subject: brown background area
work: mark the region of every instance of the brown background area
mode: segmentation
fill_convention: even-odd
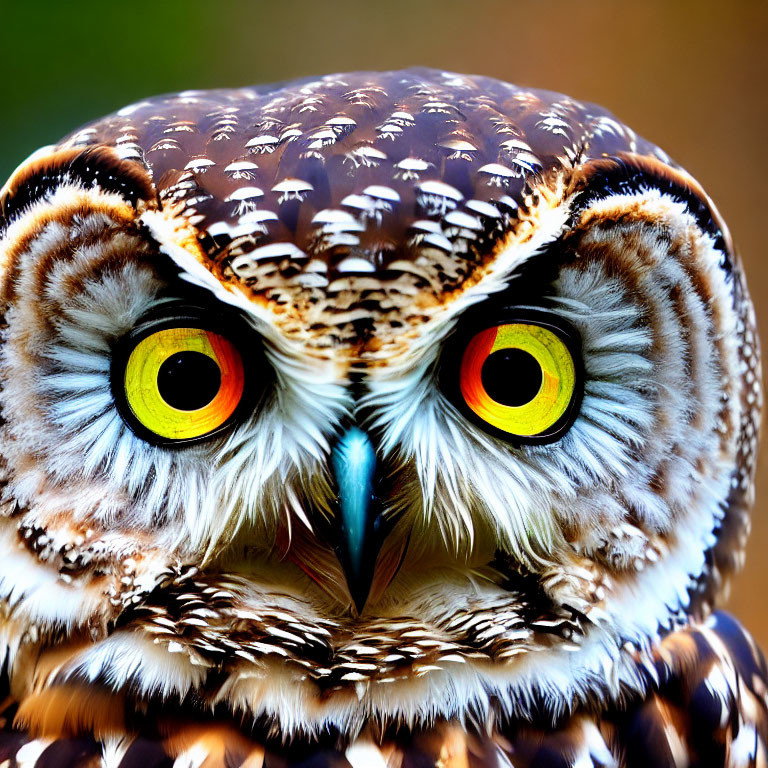
[[[617,0],[389,0],[377,2],[343,0],[218,2],[151,0],[120,4],[0,0],[0,177],[4,178],[36,146],[52,142],[79,124],[150,94],[181,89],[234,86],[351,69],[386,69],[418,64],[499,77],[520,84],[552,89],[608,107],[641,134],[660,145],[702,182],[727,220],[744,259],[764,339],[768,339],[768,264],[763,256],[766,224],[765,193],[768,174],[765,145],[768,135],[768,3],[755,1],[657,0],[630,3]],[[768,614],[765,591],[768,580],[768,454],[762,453],[754,521],[746,568],[735,583],[730,606],[768,649]]]

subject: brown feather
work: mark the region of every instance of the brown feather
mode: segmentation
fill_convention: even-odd
[[[36,737],[58,738],[83,734],[94,734],[98,739],[124,733],[126,728],[124,702],[122,695],[100,689],[92,685],[84,686],[65,684],[44,689],[27,697],[20,703],[12,727],[25,730]]]

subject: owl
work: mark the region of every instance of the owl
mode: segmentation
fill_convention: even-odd
[[[700,185],[665,154],[600,107],[486,78],[416,69],[342,74],[263,87],[179,93],[135,103],[33,154],[10,178],[0,194],[0,585],[2,668],[0,764],[4,768],[271,768],[390,768],[766,766],[766,662],[747,631],[717,607],[743,557],[752,500],[761,397],[759,354],[753,309],[728,229]]]

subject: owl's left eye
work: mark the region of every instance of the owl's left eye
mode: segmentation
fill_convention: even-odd
[[[246,389],[246,369],[237,343],[218,327],[214,329],[196,316],[181,316],[142,324],[120,344],[113,359],[112,381],[115,399],[122,416],[135,433],[151,442],[164,444],[187,443],[212,436],[230,425],[243,400]]]
[[[520,310],[514,314],[479,328],[475,325],[469,333],[460,334],[454,342],[453,360],[443,377],[454,402],[467,417],[488,432],[514,443],[550,443],[565,434],[577,414],[582,392],[579,337],[575,330],[568,324],[550,313],[538,310]]]

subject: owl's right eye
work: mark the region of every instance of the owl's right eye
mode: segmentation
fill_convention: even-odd
[[[118,408],[126,423],[136,434],[150,442],[168,445],[193,442],[213,436],[232,424],[246,395],[248,371],[237,343],[218,326],[214,328],[205,321],[205,315],[193,313],[143,323],[123,340],[115,352],[112,369],[112,386]]]

